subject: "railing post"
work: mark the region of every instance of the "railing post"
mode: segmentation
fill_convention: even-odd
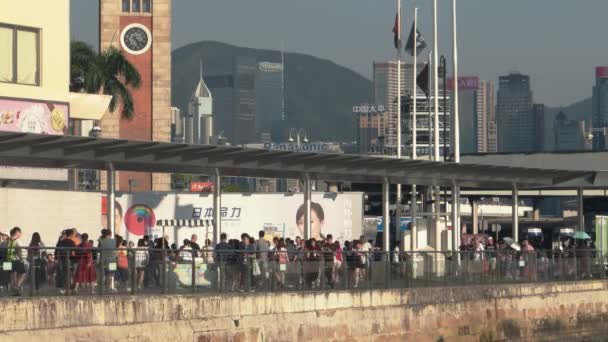
[[[197,288],[196,279],[197,279],[196,272],[196,252],[197,251],[193,250],[191,252],[191,258],[192,260],[191,265],[192,289],[192,293],[196,293],[197,292]]]
[[[127,253],[129,257],[129,268],[131,277],[131,294],[133,295],[137,293],[137,289],[139,281],[138,280],[138,274],[136,262],[136,252],[132,250],[134,249],[129,249]]]
[[[349,285],[350,281],[349,276],[349,266],[347,260],[347,252],[343,250],[341,253],[342,253],[342,266],[341,264],[343,276],[344,288],[345,290],[350,288]]]
[[[32,254],[32,264],[29,269],[29,273],[30,273],[28,278],[29,286],[29,296],[33,298],[34,291],[34,287],[35,287],[37,283],[36,274],[37,274],[36,269],[37,266],[34,258],[33,253],[29,253]],[[40,253],[39,251],[36,253]]]
[[[95,253],[97,253],[97,265],[99,277],[98,288],[99,288],[98,293],[99,295],[103,295],[105,290],[105,268],[104,261],[102,258],[102,252],[100,251]]]
[[[161,272],[161,293],[166,295],[167,291],[167,263],[166,261],[167,257],[166,250],[165,245],[164,247],[165,242],[163,242],[163,248],[161,253],[162,257]]]
[[[326,276],[325,263],[325,253],[322,252],[321,254],[320,261],[320,270],[319,268],[320,274],[320,289],[325,291],[327,282]]]

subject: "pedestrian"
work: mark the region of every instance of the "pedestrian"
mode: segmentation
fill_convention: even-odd
[[[101,236],[98,241],[98,248],[100,251],[100,256],[99,260],[101,267],[103,273],[104,271],[105,280],[105,284],[102,284],[102,286],[106,286],[110,291],[116,291],[114,280],[115,273],[117,268],[116,265],[116,242],[111,235],[111,231],[107,229],[103,229],[101,232]]]
[[[74,230],[70,229],[63,230],[63,232],[56,246],[55,257],[57,263],[56,276],[56,287],[60,294],[64,294],[71,289],[71,262],[75,253],[75,249],[76,245],[73,238]]]
[[[335,247],[332,234],[328,234],[321,248],[322,253],[323,257],[323,275],[326,283],[330,288],[334,288],[334,265],[335,251]]]
[[[193,254],[193,248],[191,247],[191,243],[189,239],[185,239],[183,240],[183,244],[179,249],[179,251],[178,260],[184,263],[191,263],[194,257]]]
[[[73,291],[77,291],[80,285],[91,289],[93,293],[96,282],[96,268],[94,264],[92,248],[93,248],[93,242],[88,240],[88,234],[84,233],[81,237],[82,242],[79,247],[78,256],[78,269],[77,269],[74,281],[75,286]]]
[[[289,257],[286,246],[284,240],[279,240],[276,248],[275,255],[275,259],[278,267],[276,273],[277,288],[281,289],[285,288],[285,276],[289,262]]]
[[[32,236],[27,253],[27,258],[29,265],[34,269],[31,273],[33,277],[32,282],[35,289],[39,290],[40,286],[46,282],[46,261],[44,255],[45,251],[44,250],[45,247],[41,240],[41,236],[38,232],[34,232]]]
[[[22,232],[20,227],[15,227],[10,230],[10,235],[8,240],[6,243],[6,261],[12,263],[11,276],[11,285],[15,295],[20,295],[22,290],[22,285],[25,279],[26,273],[26,268],[23,260],[22,251],[17,240],[21,237]]]
[[[190,241],[189,239],[191,249],[193,250],[193,256],[195,257],[199,257],[201,249],[198,243],[197,244],[198,237],[196,234],[192,234],[191,237]]]
[[[143,239],[138,239],[137,249],[135,252],[135,265],[137,272],[137,287],[141,290],[144,282],[145,272],[148,263],[149,257],[149,252],[147,248],[146,241]]]
[[[269,269],[269,260],[270,244],[265,238],[265,233],[262,229],[259,233],[259,238],[256,246],[258,262],[260,270],[260,276],[259,274],[257,285],[260,287],[266,287],[268,284],[270,270]]]

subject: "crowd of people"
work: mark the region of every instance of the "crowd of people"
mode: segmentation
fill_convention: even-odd
[[[45,247],[39,233],[34,233],[27,247],[19,244],[22,232],[18,226],[7,232],[0,232],[0,293],[21,294],[26,278],[32,291],[38,291],[42,288],[54,288],[61,294],[83,291],[96,292],[166,287],[167,274],[177,264],[205,265],[206,275],[213,288],[225,291],[246,291],[292,289],[331,289],[338,285],[356,288],[367,281],[371,281],[371,263],[380,262],[391,277],[404,278],[413,272],[414,258],[430,252],[420,252],[416,254],[399,252],[399,242],[394,243],[391,254],[380,253],[363,235],[359,240],[346,241],[342,244],[329,235],[321,239],[283,238],[275,237],[267,239],[264,231],[259,232],[257,238],[244,233],[237,239],[228,239],[226,234],[222,232],[219,242],[214,246],[209,239],[200,247],[196,233],[180,245],[169,243],[167,237],[152,239],[147,234],[135,243],[104,229],[96,241],[74,229],[63,230],[54,248]],[[563,275],[574,270],[581,278],[592,277],[591,261],[596,255],[592,241],[565,239],[558,250],[537,252],[533,243],[526,239],[518,243],[506,237],[497,243],[490,237],[486,239],[475,237],[460,245],[459,265],[467,274],[475,276],[489,275],[509,280],[526,279],[535,280],[538,275],[546,276],[550,258],[579,259],[573,263],[568,260],[560,270]],[[456,260],[456,253],[445,253],[446,260]],[[457,274],[464,271],[453,269],[445,271]]]
[[[535,281],[541,278],[548,280],[558,278],[564,279],[573,278],[579,279],[592,278],[596,272],[601,276],[605,275],[605,268],[604,261],[600,258],[594,243],[591,239],[576,239],[570,236],[561,237],[554,249],[542,249],[543,240],[524,238],[519,243],[508,237],[503,238],[497,242],[490,236],[485,239],[474,237],[469,240],[462,240],[460,251],[466,266],[474,268],[468,273],[476,275],[487,275],[506,280],[524,280]],[[596,270],[592,269],[594,264],[598,266]]]

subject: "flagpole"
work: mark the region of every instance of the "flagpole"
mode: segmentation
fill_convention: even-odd
[[[397,0],[397,16],[398,14],[397,33],[399,41],[397,52],[397,123],[397,158],[401,160],[401,132],[402,134],[401,125],[401,0]],[[396,216],[396,220],[395,224],[396,230],[396,234],[399,234],[400,230],[400,207],[402,194],[401,191],[401,184],[396,184],[396,204],[395,208]]]
[[[427,96],[428,114],[428,156],[430,161],[433,161],[432,144],[433,131],[432,122],[433,122],[432,117],[431,99],[432,91],[432,85],[433,81],[432,76],[432,58],[433,52],[429,50],[428,57],[428,92],[429,96]]]
[[[454,100],[453,98],[454,104],[453,106],[454,110],[454,125],[453,129],[454,139],[454,162],[459,163],[460,161],[460,147],[459,124],[459,93],[457,83],[458,85],[458,60],[457,37],[457,25],[456,0],[452,0],[452,47],[453,67],[454,88],[453,92]]]
[[[414,32],[413,51],[413,75],[412,88],[413,99],[412,103],[413,107],[412,112],[412,160],[417,160],[417,79],[417,22],[418,8],[415,8],[414,13],[414,23],[413,28]],[[411,196],[410,209],[411,221],[410,244],[410,249],[413,253],[417,248],[417,224],[416,220],[417,212],[417,199],[416,184],[411,184]]]
[[[433,70],[433,89],[434,129],[434,160],[439,162],[439,113],[438,109],[439,105],[438,98],[438,68],[437,70],[438,62],[438,53],[437,12],[437,0],[433,0]]]

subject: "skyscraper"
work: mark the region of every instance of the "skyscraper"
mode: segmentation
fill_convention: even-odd
[[[532,110],[533,116],[535,121],[534,146],[534,151],[539,152],[545,150],[544,146],[545,128],[544,130],[545,124],[544,125],[545,117],[545,104],[534,104]]]
[[[202,71],[202,64],[200,79],[194,91],[189,103],[188,115],[186,119],[186,142],[190,144],[210,144],[213,133],[213,98],[211,93],[204,81]]]
[[[374,99],[375,104],[385,106],[387,111],[386,122],[386,128],[385,145],[396,148],[397,142],[397,104],[396,100],[398,95],[397,90],[398,87],[397,82],[398,76],[397,72],[398,66],[398,61],[390,61],[386,62],[373,62]],[[408,71],[405,63],[401,61],[401,95],[405,94],[411,87],[407,86],[411,84],[412,67]],[[406,133],[402,128],[402,134]]]
[[[255,128],[257,133],[261,136],[270,135],[272,141],[277,142],[283,141],[284,121],[285,120],[283,109],[284,100],[283,85],[283,76],[282,78],[283,66],[281,63],[266,62],[260,62],[256,71],[255,78],[256,111],[255,124]]]
[[[255,128],[256,112],[255,76],[257,68],[257,62],[255,57],[245,56],[238,56],[235,60],[233,76],[234,80],[233,115],[231,140],[233,144],[238,145],[257,141]]]
[[[388,61],[386,62],[374,62],[374,103],[380,106],[384,106],[386,110],[384,135],[384,144],[385,148],[397,149],[397,61]],[[417,128],[419,133],[417,136],[421,142],[426,139],[426,147],[428,150],[428,113],[429,107],[427,99],[422,89],[418,88],[417,95],[418,121],[425,121],[420,123]],[[401,96],[407,96],[412,94],[412,87],[414,80],[414,65],[401,62]],[[407,118],[407,113],[402,113],[401,120],[401,133],[402,137],[401,142],[404,145],[411,144],[411,131],[408,131],[410,119]],[[421,73],[424,68],[425,63],[418,63],[417,69],[417,73]],[[442,99],[440,99],[440,114],[442,115]],[[427,134],[425,139],[421,134]],[[424,152],[428,157],[428,151]],[[419,146],[420,150],[425,147]],[[422,127],[426,124],[426,128]]]
[[[599,129],[608,127],[608,66],[598,66],[595,70],[596,82],[593,88],[592,107],[592,128],[594,129],[593,134],[593,150],[606,150],[606,138],[603,132],[605,131]]]
[[[497,104],[498,152],[524,152],[533,151],[536,147],[536,142],[535,138],[536,130],[536,121],[532,109],[533,102],[529,76],[518,73],[512,73],[508,75],[499,77],[499,86],[497,98]]]
[[[477,139],[477,152],[483,153],[492,152],[496,152],[496,118],[495,111],[496,107],[495,100],[495,92],[494,82],[491,81],[481,80],[478,85],[476,100],[476,107],[477,129],[476,133]]]
[[[585,122],[581,121],[569,120],[564,112],[560,111],[556,117],[554,122],[555,144],[555,151],[577,151],[585,149]]]
[[[492,136],[495,140],[495,120],[494,83],[490,81],[479,80],[478,76],[464,76],[459,78],[458,82],[460,98],[459,103],[460,141],[460,149],[462,153],[483,153],[491,151],[488,146],[495,146],[495,141],[492,143]],[[453,79],[449,79],[448,82],[450,91],[454,91]],[[490,134],[494,132],[493,136]]]
[[[479,90],[480,94],[478,98],[482,102],[478,104],[480,109],[485,105],[486,119],[486,147],[485,151],[478,147],[478,151],[481,152],[494,153],[498,151],[497,147],[498,141],[496,114],[496,100],[495,85],[493,81],[484,81],[480,81],[480,86]]]

